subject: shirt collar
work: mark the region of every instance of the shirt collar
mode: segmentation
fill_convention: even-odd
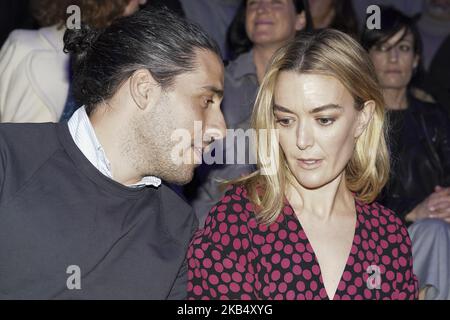
[[[103,148],[97,138],[93,127],[86,112],[84,105],[76,110],[68,122],[69,131],[76,145],[84,155],[101,173],[110,178],[113,179],[111,165]],[[161,184],[161,179],[153,176],[146,176],[139,182],[128,187],[139,187],[150,186],[159,187]]]

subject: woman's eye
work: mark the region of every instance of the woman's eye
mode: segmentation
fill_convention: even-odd
[[[389,49],[389,47],[385,45],[378,45],[380,46],[376,46],[376,50],[382,52],[387,52]]]
[[[276,120],[276,123],[280,124],[282,126],[286,127],[292,124],[293,120],[291,119],[285,118],[280,119]]]
[[[333,122],[334,124],[335,119],[329,118],[318,118],[317,121],[318,121],[320,125],[324,126],[328,126],[332,124]]]
[[[400,45],[399,48],[402,52],[407,52],[411,51],[411,46],[409,45]]]

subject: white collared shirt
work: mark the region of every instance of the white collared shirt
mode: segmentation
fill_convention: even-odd
[[[77,110],[76,110],[69,120],[68,125],[70,133],[76,145],[84,155],[101,173],[110,178],[113,179],[110,162],[108,160],[104,150],[97,138],[93,127],[86,112],[84,105]],[[146,176],[139,182],[128,187],[135,187],[152,186],[159,187],[162,180],[154,176]]]

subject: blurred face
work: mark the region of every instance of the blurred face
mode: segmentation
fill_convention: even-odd
[[[136,129],[132,141],[136,141],[136,149],[142,150],[140,157],[145,168],[157,167],[156,175],[169,182],[179,184],[185,184],[191,180],[195,166],[202,162],[202,150],[209,145],[212,137],[216,139],[224,136],[226,128],[220,105],[223,93],[223,86],[224,68],[221,60],[214,53],[198,49],[196,61],[197,67],[195,71],[182,74],[176,77],[173,86],[163,93],[159,100],[144,117],[140,116],[136,118],[133,125]],[[172,158],[175,152],[183,161],[179,163]],[[144,151],[143,146],[147,146]],[[199,139],[196,143],[195,139]]]
[[[406,88],[410,81],[412,76],[413,70],[418,64],[419,57],[414,52],[414,41],[412,33],[408,33],[403,38],[404,30],[401,30],[383,44],[374,46],[369,52],[371,59],[374,64],[377,76],[383,89],[402,89]]]
[[[130,0],[126,8],[125,8],[123,16],[129,16],[138,11],[140,5],[145,5],[147,2],[147,0]]]
[[[450,21],[450,0],[426,0],[425,3],[425,10],[429,15],[438,20],[446,21]]]
[[[297,15],[293,0],[247,0],[246,19],[246,29],[249,39],[256,45],[279,45],[294,37],[296,32],[304,28],[305,22],[304,13]]]
[[[309,189],[317,189],[330,183],[342,175],[347,164],[352,157],[357,137],[361,134],[370,117],[368,112],[371,107],[364,108],[365,111],[357,111],[354,106],[354,99],[348,91],[336,78],[328,76],[311,74],[300,74],[293,72],[282,72],[279,77],[275,91],[274,102],[274,111],[276,126],[279,131],[279,143],[288,163],[290,169],[300,185]]]

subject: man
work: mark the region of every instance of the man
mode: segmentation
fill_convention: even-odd
[[[78,109],[66,124],[0,124],[0,299],[147,299],[184,298],[186,290],[185,252],[197,223],[193,212],[173,191],[161,184],[161,180],[182,185],[191,180],[195,164],[201,161],[202,149],[225,133],[225,124],[220,108],[223,86],[223,66],[217,45],[197,27],[164,10],[141,11],[130,17],[121,18],[100,33],[85,27],[80,30],[67,30],[65,37],[65,50],[71,54],[74,62],[73,96],[84,106]]]

